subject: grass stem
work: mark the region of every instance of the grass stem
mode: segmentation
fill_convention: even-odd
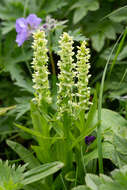
[[[110,62],[111,57],[118,43],[121,38],[122,35],[120,35],[120,36],[113,47],[111,52],[106,63],[103,74],[101,82],[100,91],[98,105],[98,119],[97,134],[97,139],[98,153],[99,169],[99,173],[103,173],[103,157],[102,148],[102,144],[101,129],[101,117],[102,101],[104,87],[104,83],[106,76],[107,69]]]

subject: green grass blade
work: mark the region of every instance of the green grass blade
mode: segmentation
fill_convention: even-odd
[[[114,50],[116,47],[119,41],[121,36],[120,36],[116,42],[109,56],[106,64],[104,70],[101,83],[99,98],[98,105],[98,120],[97,135],[97,140],[98,152],[99,168],[99,172],[102,173],[103,173],[103,160],[102,149],[101,134],[101,115],[102,103],[103,91],[104,87],[104,83],[106,76],[107,69],[112,55]]]
[[[117,60],[117,58],[120,52],[123,47],[124,42],[127,34],[127,29],[125,29],[124,34],[123,32],[120,36],[120,39],[122,37],[122,38],[117,49],[113,62],[111,66],[109,74],[109,79],[111,75],[111,73]],[[122,36],[123,35],[123,38]]]
[[[118,13],[120,11],[127,8],[127,5],[124,6],[119,8],[113,11],[107,15],[100,19],[102,20],[99,21],[102,21],[107,18],[109,18],[109,17],[114,15]]]

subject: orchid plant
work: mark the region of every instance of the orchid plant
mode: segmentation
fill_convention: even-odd
[[[46,182],[47,185],[47,190],[50,188],[53,189],[60,189],[64,182],[67,188],[73,187],[75,183],[82,183],[83,179],[82,176],[86,173],[86,169],[83,162],[82,157],[88,149],[91,143],[96,139],[95,135],[90,136],[96,126],[92,124],[92,120],[91,113],[95,115],[96,107],[96,100],[94,97],[94,103],[90,102],[90,87],[88,87],[88,82],[90,77],[89,72],[90,65],[89,61],[90,57],[90,51],[87,46],[87,42],[83,41],[80,46],[76,47],[78,48],[77,55],[75,55],[73,45],[74,42],[72,37],[66,32],[61,35],[59,42],[59,49],[58,53],[61,59],[58,62],[58,66],[60,71],[57,77],[55,85],[56,91],[56,101],[54,101],[52,93],[52,86],[49,79],[51,75],[48,69],[48,64],[49,60],[48,53],[48,41],[47,41],[45,31],[42,26],[33,32],[33,38],[34,40],[32,46],[34,51],[33,56],[32,67],[34,71],[32,75],[34,86],[33,84],[35,98],[31,101],[31,113],[33,125],[33,129],[29,129],[25,127],[18,124],[16,126],[31,134],[32,134],[36,137],[37,145],[33,145],[32,148],[36,154],[37,157],[41,163],[45,163],[54,161],[58,160],[64,163],[65,166],[62,170],[61,174],[57,176],[56,180],[54,181],[53,178]],[[60,180],[59,186],[56,186],[56,181]],[[52,188],[50,187],[52,182]]]

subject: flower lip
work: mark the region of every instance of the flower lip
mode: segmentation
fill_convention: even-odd
[[[86,136],[85,139],[85,143],[88,145],[92,143],[96,138],[95,136]]]

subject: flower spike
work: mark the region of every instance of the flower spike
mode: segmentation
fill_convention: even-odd
[[[76,58],[77,56],[77,78],[78,80],[77,85],[78,91],[77,96],[79,100],[78,103],[78,107],[79,111],[83,110],[86,111],[89,107],[90,103],[91,104],[89,100],[90,96],[90,88],[88,87],[88,83],[90,76],[88,73],[89,73],[90,63],[89,64],[90,54],[90,49],[86,47],[87,44],[84,40],[79,48],[78,46],[78,52]]]
[[[60,74],[58,75],[59,83],[58,85],[59,87],[57,99],[58,115],[61,116],[64,112],[68,112],[68,113],[72,114],[72,109],[73,93],[74,79],[73,81],[74,75],[73,70],[75,66],[73,62],[73,58],[71,57],[75,54],[72,52],[73,48],[72,46],[73,44],[72,36],[71,38],[67,33],[63,33],[63,34],[60,41],[59,42],[61,50],[59,52],[60,58],[61,58],[58,64],[60,70]]]
[[[39,106],[40,104],[41,106],[42,100],[43,100],[47,102],[47,103],[51,103],[51,100],[49,87],[48,74],[49,74],[48,69],[47,60],[48,62],[48,56],[47,54],[48,50],[46,46],[47,42],[47,40],[45,38],[45,32],[42,30],[38,29],[33,35],[34,40],[33,45],[34,52],[34,56],[32,64],[33,70],[34,68],[33,79],[34,84],[33,88],[35,89],[35,98]]]

